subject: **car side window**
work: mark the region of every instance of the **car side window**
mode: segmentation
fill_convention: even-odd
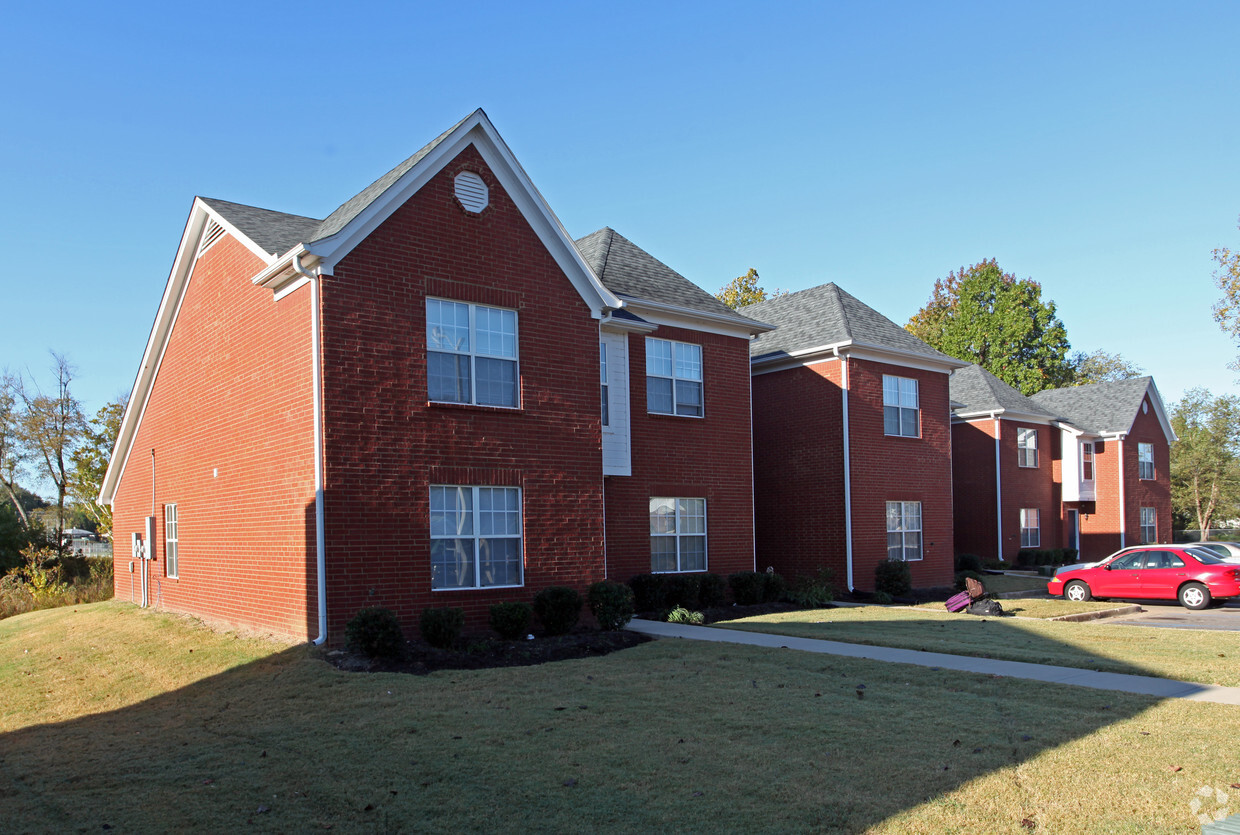
[[[1114,570],[1135,569],[1140,567],[1145,556],[1144,552],[1122,556],[1111,563],[1111,568]]]
[[[1162,551],[1147,552],[1145,566],[1146,569],[1159,569],[1172,567],[1171,561],[1174,555],[1168,552]]]
[[[1163,567],[1166,568],[1181,568],[1185,566],[1183,559],[1174,553],[1166,552]]]

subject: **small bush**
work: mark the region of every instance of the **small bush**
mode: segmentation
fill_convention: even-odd
[[[755,605],[763,602],[766,583],[765,575],[757,572],[748,571],[734,573],[728,576],[728,584],[731,590],[733,599],[737,605]]]
[[[720,575],[712,573],[705,573],[699,577],[699,604],[705,608],[711,608],[723,606],[726,601],[727,582]]]
[[[876,592],[884,592],[893,597],[908,596],[911,592],[912,588],[911,569],[908,563],[904,561],[887,559],[881,562],[875,568]]]
[[[681,607],[689,609],[696,609],[699,605],[700,577],[696,574],[671,574],[665,576],[666,595],[664,605],[672,608]]]
[[[763,602],[778,602],[784,599],[787,589],[787,584],[784,578],[780,575],[772,571],[763,572],[764,581],[763,590]]]
[[[450,648],[458,639],[463,628],[465,619],[464,610],[460,608],[427,608],[422,613],[420,621],[420,629],[424,640],[433,647],[444,649]]]
[[[820,567],[815,574],[798,576],[793,579],[789,586],[787,597],[795,605],[811,608],[818,608],[826,606],[834,600],[833,572],[830,568]]]
[[[1022,568],[1027,568],[1035,565],[1035,550],[1022,548],[1018,551],[1016,561],[1018,566]]]
[[[558,635],[567,634],[578,622],[583,601],[581,596],[576,590],[562,586],[553,586],[542,590],[534,597],[534,610],[544,628],[546,635]]]
[[[666,608],[666,588],[665,575],[648,573],[636,575],[629,580],[628,584],[633,591],[635,610],[641,612],[657,611]]]
[[[966,571],[983,572],[983,564],[981,558],[974,554],[965,553],[957,555],[955,559],[955,572],[961,572]]]
[[[1079,559],[1079,550],[1072,548],[1062,548],[1063,556],[1063,564],[1069,564],[1076,563]]]
[[[397,658],[402,654],[405,641],[398,619],[392,611],[379,607],[367,607],[360,610],[346,625],[346,646],[348,650],[373,658]]]
[[[529,628],[533,613],[531,605],[523,602],[503,602],[489,606],[489,621],[491,628],[503,638],[507,640],[514,640],[526,636],[529,632]]]
[[[590,610],[598,622],[601,629],[610,631],[623,628],[634,616],[634,595],[632,589],[626,585],[604,580],[591,585],[588,590],[587,599]]]
[[[893,601],[892,595],[886,592],[878,591],[873,594],[872,600],[875,604],[888,605],[892,603]]]
[[[675,607],[667,614],[667,622],[672,623],[695,625],[702,625],[705,620],[703,613],[689,610],[683,607]]]
[[[970,578],[984,583],[984,576],[978,572],[969,570],[958,571],[955,575],[955,587],[956,591],[963,591],[967,588],[966,579]]]

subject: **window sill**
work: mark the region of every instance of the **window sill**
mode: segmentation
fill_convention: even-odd
[[[460,587],[432,588],[432,593],[453,592],[482,592],[494,590],[498,590],[520,588],[524,588],[524,584],[518,584],[514,585],[503,585]]]
[[[518,413],[523,412],[522,406],[512,407],[438,401],[426,401],[426,408],[456,410],[479,411],[487,411],[501,413]]]

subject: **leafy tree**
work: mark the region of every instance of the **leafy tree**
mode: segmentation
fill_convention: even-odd
[[[1240,252],[1221,247],[1213,250],[1212,256],[1218,266],[1214,273],[1215,285],[1222,291],[1223,297],[1213,307],[1213,315],[1220,328],[1240,344]],[[1240,356],[1228,366],[1234,371],[1240,371]]]
[[[81,444],[72,452],[69,494],[73,500],[95,524],[100,534],[109,535],[112,529],[112,515],[111,508],[96,502],[119,432],[120,425],[128,398],[123,396],[102,407],[88,425],[84,427]]]
[[[1189,389],[1172,410],[1171,424],[1179,440],[1171,447],[1171,485],[1172,503],[1177,515],[1194,519],[1200,531],[1208,531],[1216,518],[1234,515],[1240,505],[1240,396],[1222,395],[1216,398],[1205,388]]]
[[[1073,372],[1072,386],[1106,382],[1114,382],[1144,376],[1145,370],[1116,353],[1112,354],[1102,350],[1097,350],[1087,354],[1079,351],[1073,354],[1070,362]]]
[[[776,290],[769,293],[759,285],[760,278],[756,269],[750,268],[744,276],[740,276],[734,279],[718,291],[715,295],[727,306],[736,309],[787,294],[787,291]]]
[[[1073,378],[1073,369],[1068,359],[1069,344],[1063,324],[1057,317],[1054,301],[1042,301],[1041,285],[1030,279],[1017,280],[1013,274],[1003,272],[994,258],[959,270],[936,282],[930,301],[906,324],[906,329],[938,350],[962,360],[978,364],[1026,395],[1069,384]]]
[[[22,529],[29,529],[27,510],[20,498],[18,480],[24,473],[26,451],[21,443],[21,414],[18,406],[20,385],[17,377],[6,374],[0,380],[0,487],[3,491],[1,498],[11,506]]]

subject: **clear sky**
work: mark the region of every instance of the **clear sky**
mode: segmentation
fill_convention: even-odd
[[[90,413],[131,386],[195,194],[320,218],[475,108],[482,106],[574,238],[609,225],[710,292],[755,266],[767,288],[800,289],[832,280],[901,325],[926,302],[937,277],[992,256],[1005,271],[1038,281],[1056,304],[1074,349],[1118,352],[1153,375],[1169,406],[1190,386],[1240,393],[1228,364],[1237,349],[1211,321],[1213,247],[1240,247],[1240,64],[1238,3],[676,3],[232,3],[212,3],[20,3],[6,9],[0,63],[0,238],[7,260],[0,286],[0,367],[46,377],[49,348],[66,354],[78,368],[76,389]]]

